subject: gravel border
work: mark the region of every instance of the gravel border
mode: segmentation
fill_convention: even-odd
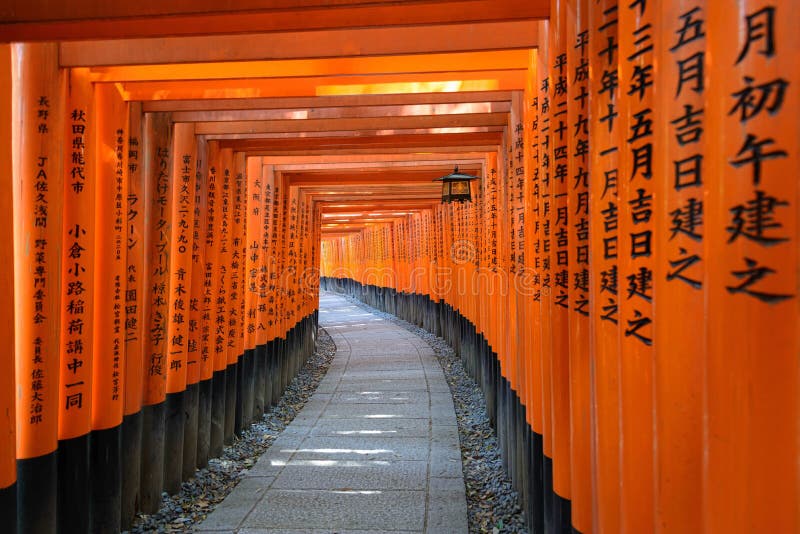
[[[336,347],[331,337],[323,327],[319,327],[315,352],[306,362],[297,376],[288,387],[277,405],[264,415],[262,420],[253,424],[239,436],[234,437],[234,443],[224,448],[222,457],[210,459],[207,468],[196,471],[194,477],[182,483],[181,492],[175,495],[162,494],[162,505],[157,514],[137,514],[130,532],[134,534],[193,532],[195,528],[232,490],[255,463],[260,455],[267,450],[310,398],[325,375],[336,352]]]
[[[417,326],[388,313],[380,311],[349,295],[334,293],[346,298],[354,304],[422,338],[434,351],[437,359],[442,367],[454,401],[460,441],[463,473],[465,482],[470,533],[528,533],[518,493],[512,488],[510,479],[503,467],[501,455],[494,429],[490,425],[483,393],[479,387],[464,369],[460,358],[445,340]]]

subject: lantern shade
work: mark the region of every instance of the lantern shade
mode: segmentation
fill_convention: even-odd
[[[435,181],[442,181],[442,203],[450,203],[454,201],[461,202],[471,202],[471,191],[470,182],[478,177],[459,172],[457,165],[453,173],[436,179]]]

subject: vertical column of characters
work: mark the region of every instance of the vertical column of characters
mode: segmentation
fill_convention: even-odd
[[[247,171],[246,224],[245,228],[247,253],[245,260],[246,265],[245,292],[245,325],[244,329],[245,343],[245,349],[254,349],[263,343],[258,343],[257,328],[259,289],[259,272],[265,252],[263,245],[265,237],[264,225],[265,221],[265,212],[263,196],[264,192],[264,186],[262,178],[263,166],[262,157],[248,157],[247,162]]]
[[[567,199],[569,274],[569,328],[570,432],[571,438],[570,459],[572,527],[581,532],[592,532],[591,456],[590,449],[590,399],[589,319],[589,97],[588,0],[570,0],[567,4],[566,30],[568,131],[567,140],[568,167],[567,172]]]
[[[214,141],[205,141],[205,158],[200,170],[202,174],[201,193],[201,202],[204,208],[202,216],[203,224],[200,231],[202,242],[203,258],[202,267],[203,275],[202,292],[198,296],[199,300],[200,318],[198,326],[200,332],[198,349],[199,355],[200,377],[201,381],[214,380],[214,351],[213,332],[215,323],[212,317],[218,282],[217,264],[218,260],[218,250],[216,236],[216,231],[218,219],[216,169],[218,154],[218,143]]]
[[[299,236],[298,232],[299,214],[299,192],[297,187],[291,187],[289,191],[289,204],[286,253],[287,253],[285,286],[287,299],[286,330],[292,329],[297,320],[297,309],[298,299],[296,282],[298,266],[298,248]]]
[[[280,280],[282,274],[284,254],[285,204],[285,193],[284,182],[281,174],[273,170],[270,176],[272,192],[271,197],[271,229],[272,233],[266,273],[268,282],[267,311],[266,319],[269,338],[272,342],[272,387],[273,403],[277,403],[283,391],[282,378],[282,363],[284,358],[282,321],[280,316],[283,305]]]
[[[58,70],[58,49],[56,44],[13,44],[11,49],[12,93],[12,145],[14,225],[15,329],[17,491],[18,527],[20,531],[55,531],[56,517],[58,412],[59,408],[59,352],[61,243],[62,229],[61,225],[63,181],[62,168],[63,73]]]
[[[145,256],[145,175],[140,161],[143,117],[141,103],[130,103],[130,115],[128,137],[128,182],[126,222],[127,238],[125,310],[125,349],[126,353],[125,380],[125,405],[124,412],[126,416],[138,413],[142,406],[144,358],[144,329],[143,312]]]
[[[486,327],[487,339],[496,353],[497,349],[497,342],[495,337],[496,331],[494,327],[494,321],[498,314],[498,308],[496,302],[498,298],[499,288],[498,280],[500,276],[500,260],[499,255],[501,251],[500,238],[501,225],[499,223],[500,214],[499,210],[501,177],[498,171],[497,153],[488,153],[487,162],[489,177],[488,204],[489,232],[489,254],[488,258],[489,282],[486,293],[488,314],[486,318],[487,322]]]
[[[69,75],[65,113],[64,168],[62,234],[63,247],[61,262],[61,304],[59,386],[59,504],[59,524],[74,524],[78,529],[89,530],[89,496],[86,490],[89,486],[89,434],[91,430],[92,395],[93,284],[94,262],[95,167],[93,159],[94,123],[94,89],[86,69],[71,69]]]
[[[269,274],[272,297],[271,307],[272,311],[272,325],[274,329],[274,336],[282,342],[285,332],[283,328],[286,305],[285,298],[285,289],[283,285],[286,266],[286,232],[289,225],[289,218],[288,214],[289,208],[289,188],[281,172],[275,172],[273,202],[275,206],[273,210],[273,236],[272,249],[275,253],[272,268]]]
[[[504,309],[509,317],[506,323],[505,343],[507,355],[507,366],[506,375],[508,379],[512,397],[519,395],[521,386],[517,366],[517,333],[519,329],[518,321],[524,320],[517,308],[517,297],[515,289],[516,278],[518,274],[517,263],[517,244],[516,223],[518,208],[517,186],[518,180],[515,174],[515,144],[521,128],[520,119],[520,109],[521,95],[520,91],[515,91],[512,96],[511,108],[507,121],[505,141],[505,171],[506,179],[504,211],[506,215],[506,225],[504,233],[506,237],[507,248],[505,253],[506,293]],[[523,172],[525,167],[520,167]],[[510,402],[514,402],[513,397]]]
[[[527,300],[529,308],[530,339],[528,343],[531,355],[531,394],[529,414],[533,431],[541,437],[542,433],[541,372],[541,333],[542,249],[541,191],[542,162],[540,130],[541,126],[539,84],[539,76],[542,69],[539,49],[531,51],[529,58],[529,71],[526,90],[526,143],[531,171],[526,210],[526,222],[528,227],[526,245],[526,262],[531,274],[531,295]]]
[[[527,374],[528,354],[528,335],[529,309],[526,304],[529,297],[526,290],[527,276],[525,261],[526,245],[526,217],[525,208],[528,177],[527,172],[525,144],[525,123],[526,103],[524,91],[514,91],[512,98],[511,121],[513,128],[512,142],[513,146],[510,172],[513,184],[513,211],[511,231],[515,239],[515,247],[511,259],[514,269],[514,275],[510,283],[510,289],[516,301],[516,313],[518,317],[518,325],[516,329],[517,347],[514,353],[520,355],[516,362],[516,373],[519,383],[518,395],[521,403],[528,408],[527,402],[530,385]]]
[[[128,179],[126,225],[126,261],[124,311],[125,323],[124,412],[122,436],[122,463],[123,467],[121,525],[123,529],[128,529],[138,509],[139,491],[141,480],[141,450],[144,360],[145,358],[143,300],[145,296],[144,271],[146,221],[145,216],[145,177],[140,158],[140,143],[142,139],[142,104],[137,102],[129,104],[129,123],[127,143],[128,163]]]
[[[165,458],[164,487],[169,494],[179,492],[182,476],[185,423],[185,402],[186,392],[188,329],[192,280],[192,253],[196,164],[196,145],[194,135],[194,125],[190,123],[174,123],[173,130],[171,177],[168,194],[171,207],[171,237],[169,245],[169,282],[167,328],[167,360]]]
[[[694,504],[692,488],[700,487],[702,478],[702,358],[706,345],[703,332],[697,328],[704,323],[703,207],[704,201],[703,176],[705,139],[703,138],[705,106],[705,0],[687,0],[664,3],[656,13],[663,38],[658,44],[656,59],[660,66],[655,91],[656,96],[654,145],[656,149],[654,167],[660,179],[655,182],[655,250],[659,251],[654,267],[654,292],[659,296],[654,304],[657,320],[654,324],[656,447],[656,524],[661,531],[702,531],[702,509]]]
[[[567,91],[570,84],[570,74],[567,62],[567,31],[566,26],[567,0],[551,0],[551,13],[549,31],[548,65],[550,69],[549,93],[550,97],[550,186],[551,200],[549,218],[551,236],[550,251],[550,260],[552,295],[550,303],[551,325],[551,385],[550,389],[551,401],[552,452],[553,468],[553,520],[555,529],[568,529],[570,522],[568,501],[571,497],[570,470],[569,400],[570,395],[569,356],[570,257],[568,236],[571,219],[568,213],[568,193],[570,185],[568,143],[571,126],[568,111]],[[545,345],[545,355],[549,351]]]
[[[229,340],[228,335],[228,311],[230,286],[232,249],[231,238],[231,214],[232,208],[231,189],[231,172],[233,160],[232,150],[228,148],[222,148],[219,152],[218,164],[213,172],[216,176],[217,216],[219,223],[219,230],[217,237],[219,251],[217,272],[218,276],[217,294],[214,300],[213,308],[216,314],[214,332],[214,365],[215,371],[225,370],[229,364],[228,353]]]
[[[194,125],[190,123],[176,123],[174,127],[173,142],[172,177],[170,185],[170,197],[172,216],[172,233],[170,243],[170,292],[167,334],[168,340],[168,355],[167,394],[179,393],[185,390],[187,371],[187,356],[189,336],[192,289],[195,216],[196,182],[197,165],[196,158],[196,144],[194,134]]]
[[[92,434],[90,459],[92,463],[92,529],[119,530],[121,523],[121,428],[124,406],[125,311],[124,307],[127,265],[127,149],[129,120],[128,106],[115,86],[108,84],[98,84],[95,88],[96,153],[96,179],[94,303],[93,327]]]
[[[7,193],[13,191],[12,106],[13,82],[11,57],[12,45],[4,44],[0,46],[0,140],[0,185],[6,193],[0,197],[0,228],[4,228],[0,242],[0,261],[5,267],[0,274],[0,292],[7,297],[0,310],[0,517],[5,518],[10,534],[16,533],[16,428],[16,407],[15,394],[16,390],[14,352],[15,335],[14,278],[14,195]]]
[[[229,303],[228,318],[228,341],[229,345],[228,358],[229,364],[237,364],[243,352],[243,337],[241,327],[241,303],[243,295],[243,284],[241,271],[244,260],[242,249],[244,241],[244,222],[246,203],[246,186],[245,182],[246,162],[246,155],[242,152],[234,153],[231,180],[231,254]]]
[[[276,237],[275,230],[275,199],[274,166],[265,164],[262,168],[262,199],[263,221],[261,229],[259,272],[256,281],[258,294],[256,324],[257,343],[262,344],[268,344],[275,337],[274,318],[274,288],[270,288],[275,283],[270,279],[270,275],[273,271],[276,251],[273,241]],[[268,352],[268,359],[273,358],[272,352]],[[271,297],[273,302],[268,302]],[[273,368],[269,367],[271,373]]]
[[[169,247],[171,227],[170,220],[171,205],[168,198],[170,176],[172,140],[171,116],[164,113],[146,113],[143,120],[144,178],[145,249],[143,283],[146,293],[142,298],[144,309],[143,343],[145,352],[143,366],[143,405],[141,491],[141,508],[144,513],[154,513],[159,509],[163,487],[164,443],[164,420],[166,391],[167,331],[169,284]]]
[[[653,300],[653,228],[653,124],[655,96],[654,50],[659,38],[654,5],[638,0],[619,7],[619,87],[621,94],[619,112],[619,125],[625,144],[621,146],[619,158],[619,276],[626,290],[619,302],[620,331],[620,380],[622,462],[621,467],[621,530],[648,531],[654,528],[654,471],[653,338],[654,329]]]
[[[800,41],[797,31],[800,15],[792,3],[753,0],[738,2],[736,10],[716,2],[708,2],[709,93],[706,102],[708,124],[707,181],[704,258],[707,263],[707,347],[703,479],[705,511],[704,526],[707,532],[743,531],[788,532],[799,530],[798,498],[800,479],[797,474],[798,440],[798,261],[798,155],[799,113],[797,53]],[[682,184],[692,175],[680,173]]]
[[[193,196],[193,222],[191,236],[191,285],[189,291],[188,305],[189,309],[187,331],[186,366],[187,386],[212,378],[209,372],[204,373],[203,365],[205,361],[203,357],[203,337],[205,324],[206,262],[207,255],[206,240],[206,232],[208,225],[207,175],[208,169],[208,142],[203,138],[195,135],[196,155],[195,173]]]
[[[620,136],[619,113],[619,30],[617,0],[603,0],[589,3],[589,98],[590,166],[592,178],[589,183],[590,287],[590,338],[589,342],[592,388],[591,408],[592,428],[592,482],[595,505],[593,511],[593,526],[599,532],[620,532],[620,462],[619,381],[620,370],[619,351],[618,274],[619,208],[618,188]]]

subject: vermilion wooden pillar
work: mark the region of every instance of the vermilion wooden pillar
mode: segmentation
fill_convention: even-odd
[[[167,319],[166,400],[164,482],[165,490],[169,493],[179,492],[182,479],[185,423],[186,419],[187,350],[189,339],[189,323],[191,310],[192,266],[196,169],[196,144],[194,134],[194,125],[189,123],[175,123],[173,127],[172,160],[170,171],[169,197],[172,225],[169,248],[169,264],[170,292],[167,299],[169,306]]]
[[[163,113],[146,113],[143,120],[143,166],[146,196],[144,201],[145,225],[144,285],[146,293],[143,297],[144,309],[144,343],[142,447],[141,488],[141,510],[146,513],[155,513],[160,505],[163,486],[165,404],[168,348],[167,333],[170,288],[169,267],[169,246],[171,238],[171,205],[168,199],[172,150],[170,115]]]
[[[2,345],[0,349],[0,426],[4,429],[0,434],[0,513],[11,534],[16,533],[17,478],[15,461],[16,457],[16,424],[14,354],[15,333],[14,288],[14,215],[13,194],[0,196],[0,223],[4,229],[3,238],[0,242],[0,262],[7,267],[0,273],[0,292],[8,297],[0,308],[0,338]],[[0,45],[0,133],[0,172],[3,178],[0,182],[5,191],[13,191],[12,136],[12,95],[13,91],[11,45]]]
[[[653,112],[655,122],[654,137],[655,260],[653,282],[655,295],[654,366],[656,451],[655,498],[656,530],[660,532],[701,532],[703,512],[693,488],[701,487],[703,454],[703,377],[706,342],[703,326],[705,319],[705,263],[702,259],[704,233],[703,208],[707,198],[720,194],[718,190],[705,190],[702,179],[696,180],[683,172],[694,168],[701,177],[708,164],[703,158],[708,141],[704,117],[708,94],[704,72],[710,58],[706,52],[707,12],[704,0],[677,0],[661,4],[656,12],[661,35],[655,57],[660,68],[655,84],[656,102]],[[687,179],[677,179],[676,171]]]
[[[225,147],[219,151],[219,164],[217,168],[217,177],[218,211],[220,224],[219,241],[219,283],[217,297],[214,305],[216,312],[215,335],[215,371],[225,371],[225,420],[223,429],[224,442],[228,444],[232,443],[234,433],[235,405],[237,384],[235,369],[231,366],[236,357],[229,354],[228,320],[230,302],[232,243],[232,187],[233,151]]]
[[[56,532],[58,407],[60,403],[58,386],[59,364],[60,289],[62,185],[63,77],[58,68],[58,49],[56,44],[12,44],[11,68],[13,75],[12,98],[13,196],[14,200],[15,346],[17,398],[16,408],[17,496],[18,528],[20,532]]]
[[[573,82],[567,63],[567,2],[563,0],[552,0],[549,33],[549,46],[548,55],[550,110],[549,132],[550,140],[549,152],[550,160],[550,209],[546,219],[550,225],[550,249],[551,297],[550,305],[551,323],[551,385],[550,389],[552,418],[551,423],[553,446],[553,527],[558,532],[569,530],[571,489],[569,401],[570,397],[569,354],[569,307],[571,290],[569,277],[570,261],[569,224],[571,219],[568,208],[568,191],[570,186],[568,142],[571,128],[567,95],[568,88]],[[545,355],[549,351],[545,345]]]
[[[244,244],[244,213],[246,206],[246,155],[242,152],[236,152],[233,156],[231,172],[231,251],[228,323],[229,365],[233,365],[237,376],[235,415],[235,433],[239,435],[249,422],[252,410],[253,390],[252,360],[245,361],[243,352],[244,340],[242,329],[243,281],[243,268],[245,257],[242,251]],[[242,372],[246,368],[250,368],[249,373]]]
[[[619,120],[620,94],[618,79],[619,14],[617,0],[589,2],[589,45],[590,79],[589,84],[590,180],[589,184],[590,284],[590,339],[592,392],[590,406],[592,421],[592,452],[593,524],[597,532],[611,533],[620,532],[620,465],[619,376],[620,372],[619,349],[619,309],[620,287],[618,266],[619,250],[619,158],[621,129]]]
[[[245,266],[245,276],[242,282],[243,286],[244,311],[243,318],[244,322],[243,331],[245,353],[251,352],[254,363],[255,384],[254,389],[254,414],[258,417],[264,410],[266,379],[266,343],[259,345],[257,337],[257,320],[259,292],[258,287],[259,272],[263,255],[262,246],[264,239],[264,211],[263,201],[264,187],[262,175],[263,169],[262,157],[251,157],[246,160],[247,192],[245,202],[245,235],[244,244],[246,251],[244,260]]]
[[[125,303],[125,393],[122,444],[122,494],[121,523],[123,530],[130,526],[140,501],[143,387],[145,354],[144,335],[144,302],[146,298],[146,289],[144,285],[145,271],[146,200],[142,127],[143,117],[141,103],[130,103],[128,142],[128,185],[126,223],[126,241],[127,257]]]
[[[207,207],[206,222],[206,281],[203,302],[204,313],[202,331],[201,359],[204,372],[211,372],[213,382],[212,387],[209,456],[216,457],[222,453],[224,437],[226,382],[225,377],[226,359],[221,354],[223,349],[218,314],[218,301],[221,284],[221,242],[220,238],[222,225],[222,183],[218,141],[208,141],[208,168],[206,190]]]
[[[201,397],[204,402],[203,409],[209,398],[210,382],[201,383],[201,328],[203,312],[201,306],[204,291],[205,271],[204,261],[205,255],[205,237],[203,233],[205,228],[207,211],[204,190],[207,145],[204,139],[193,135],[195,161],[192,197],[193,219],[190,242],[191,246],[191,272],[190,287],[187,293],[188,297],[186,356],[186,391],[184,401],[186,420],[184,427],[182,479],[186,480],[194,475],[195,468],[206,466],[206,460],[197,460],[201,447],[207,456],[207,449],[210,418],[209,410],[201,410]]]
[[[60,193],[64,201],[62,229],[63,244],[61,276],[60,373],[59,396],[63,401],[59,403],[59,525],[73,525],[77,532],[90,530],[90,500],[88,491],[90,478],[89,449],[92,424],[93,315],[94,301],[95,213],[96,191],[94,89],[87,69],[73,69],[69,73],[66,105],[64,111],[64,186]]]
[[[706,173],[702,179],[707,188],[703,258],[709,272],[704,282],[707,292],[707,351],[703,422],[703,475],[704,529],[706,533],[739,532],[797,532],[800,528],[800,478],[797,465],[800,430],[798,355],[800,348],[798,321],[798,177],[800,173],[798,106],[798,58],[800,13],[794,3],[741,0],[734,10],[719,2],[708,2],[707,31],[708,47],[706,115],[708,149],[704,157]],[[672,179],[691,184],[692,173],[680,174]]]
[[[94,326],[91,459],[92,513],[92,529],[96,531],[119,531],[121,524],[121,429],[124,406],[125,328],[125,312],[124,307],[127,265],[127,191],[128,106],[114,85],[98,84],[95,88],[96,151],[95,156],[97,177],[95,219]]]
[[[527,511],[527,520],[530,529],[535,532],[543,530],[544,526],[543,448],[542,437],[543,432],[541,327],[542,273],[542,260],[543,230],[541,217],[542,177],[544,170],[541,166],[543,137],[541,133],[541,98],[538,93],[541,73],[544,69],[538,49],[530,52],[526,94],[525,147],[528,172],[525,213],[525,261],[530,279],[530,293],[526,299],[529,320],[527,329],[529,337],[527,342],[529,365],[528,417],[532,432],[531,440],[530,505]]]
[[[566,10],[566,44],[568,85],[567,90],[568,119],[567,148],[567,216],[569,273],[569,341],[570,425],[571,525],[577,531],[587,534],[592,533],[591,446],[591,413],[589,409],[591,398],[591,372],[589,335],[590,323],[589,285],[590,271],[589,230],[589,178],[590,174],[589,129],[589,69],[588,0],[569,0],[564,6]]]

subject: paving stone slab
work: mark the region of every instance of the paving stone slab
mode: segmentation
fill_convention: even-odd
[[[426,508],[426,495],[424,491],[383,491],[368,493],[361,492],[305,490],[271,490],[246,519],[242,527],[247,528],[292,528],[305,530],[312,529],[359,529],[374,532],[378,530],[396,530],[423,531]]]

